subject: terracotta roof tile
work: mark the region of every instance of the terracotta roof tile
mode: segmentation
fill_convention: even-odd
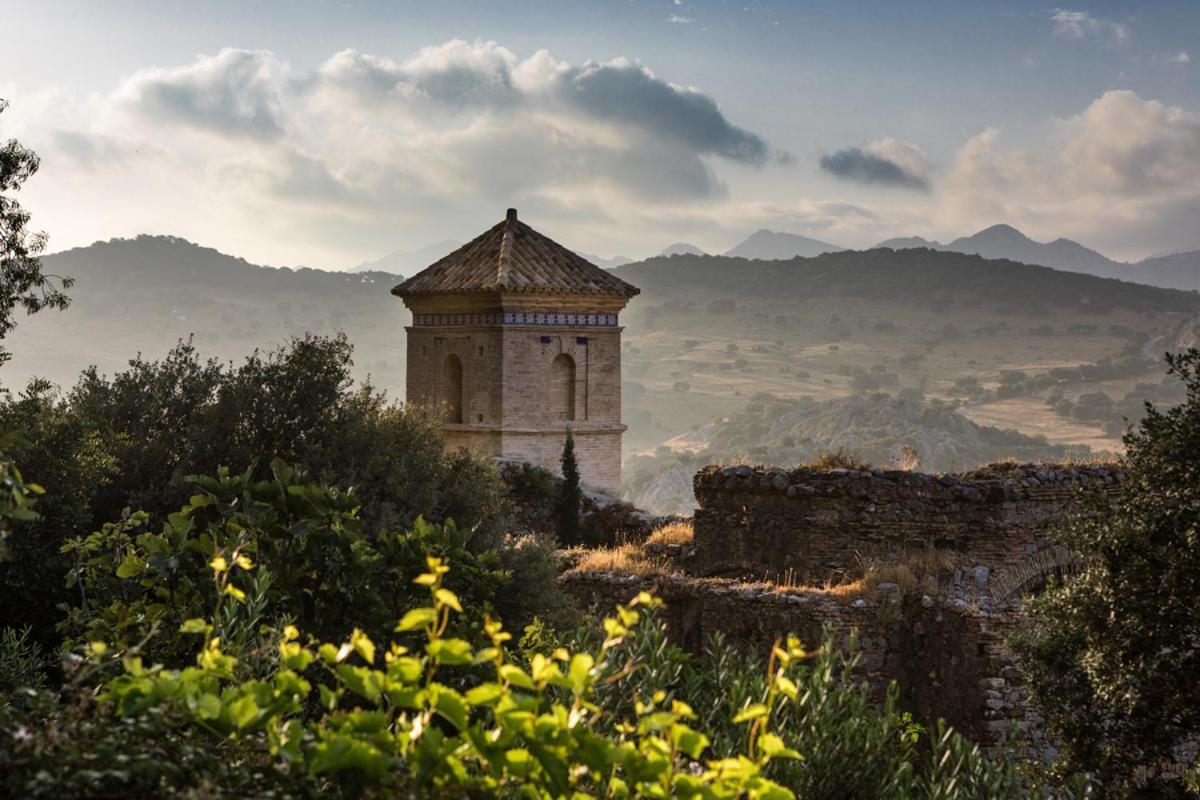
[[[515,209],[510,209],[504,221],[395,287],[391,292],[401,297],[424,294],[486,291],[603,294],[613,294],[632,297],[641,291],[517,220]]]

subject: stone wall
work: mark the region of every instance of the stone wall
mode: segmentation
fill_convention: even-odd
[[[879,596],[848,601],[832,593],[818,590],[789,591],[763,584],[749,584],[723,579],[697,579],[679,575],[639,576],[575,571],[564,573],[560,584],[582,605],[606,612],[646,589],[665,600],[664,617],[672,640],[693,651],[700,651],[709,635],[720,630],[731,642],[764,650],[782,636],[797,635],[811,648],[820,644],[823,629],[831,628],[837,642],[845,647],[852,632],[857,636],[859,659],[857,670],[879,699],[893,681],[898,686],[901,705],[926,725],[942,718],[993,753],[1017,743],[1026,757],[1046,758],[1041,721],[1026,701],[1026,692],[1004,644],[1004,635],[1016,618],[1010,610],[986,611],[957,598]]]
[[[1088,491],[1111,492],[1123,476],[1116,466],[995,465],[969,474],[937,476],[896,470],[787,470],[745,466],[705,468],[695,475],[694,486],[699,508],[695,515],[695,573],[704,575],[769,577],[795,583],[835,582],[861,571],[864,561],[896,561],[906,553],[930,547],[950,553],[965,574],[958,582],[976,582],[979,590],[1017,594],[1040,575],[1065,567],[1070,556],[1048,542],[1046,528],[1077,508],[1082,495]]]
[[[467,297],[428,298],[414,305],[414,325],[407,327],[407,401],[442,409],[461,407],[459,415],[448,415],[445,428],[447,449],[469,448],[487,456],[515,456],[551,470],[557,470],[568,424],[575,434],[580,472],[586,484],[615,493],[620,491],[621,440],[625,427],[621,422],[621,332],[615,312],[624,302],[621,298],[538,297],[541,303],[559,304],[555,314],[539,312],[538,320],[555,320],[544,324],[519,324],[511,321],[522,312],[487,305],[483,299]],[[555,358],[569,357],[574,377],[568,399],[555,393],[563,388],[555,384]],[[447,359],[461,364],[461,384],[448,377]],[[580,321],[603,315],[606,324],[589,326]],[[499,295],[486,303],[503,304]],[[600,304],[593,308],[576,308],[580,304]]]

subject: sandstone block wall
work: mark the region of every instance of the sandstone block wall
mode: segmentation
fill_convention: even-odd
[[[1059,467],[1040,465],[1003,465],[966,474],[937,476],[894,470],[832,470],[708,467],[696,474],[693,485],[700,508],[695,515],[695,571],[705,575],[747,575],[819,585],[861,572],[864,560],[894,560],[906,552],[931,547],[951,552],[959,563],[977,572],[980,582],[1017,594],[1034,575],[1063,567],[1070,557],[1049,543],[1046,528],[1076,508],[1083,491],[1112,492],[1123,475],[1115,466]]]
[[[470,325],[412,326],[407,329],[407,393],[408,401],[443,409],[454,388],[446,373],[447,358],[453,354],[462,364],[461,392],[462,422],[445,424],[447,450],[467,448],[484,455],[520,458],[558,473],[567,426],[573,431],[582,480],[589,486],[615,493],[620,491],[621,439],[625,429],[620,420],[620,328],[516,325]],[[552,362],[562,353],[572,358],[575,370],[573,410],[565,420],[551,398]]]

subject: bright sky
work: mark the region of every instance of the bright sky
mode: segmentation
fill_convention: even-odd
[[[262,263],[342,267],[446,239],[467,240],[517,205],[524,220],[569,246],[598,255],[644,257],[677,240],[721,252],[758,227],[789,231],[856,248],[904,234],[947,240],[1004,221],[1043,241],[1065,236],[1124,259],[1200,246],[1200,6],[1196,2],[1096,3],[1067,7],[1025,2],[732,3],[697,0],[594,0],[393,2],[273,0],[234,2],[0,0],[0,95],[12,104],[0,118],[0,137],[16,136],[43,156],[43,168],[21,195],[55,250],[141,232],[175,234]]]

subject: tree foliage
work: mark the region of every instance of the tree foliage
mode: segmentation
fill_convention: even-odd
[[[1196,349],[1168,357],[1169,371],[1187,387],[1184,403],[1164,411],[1148,403],[1142,423],[1125,437],[1127,474],[1115,503],[1096,499],[1088,513],[1074,518],[1061,532],[1062,541],[1080,555],[1083,565],[1078,576],[1050,589],[1030,604],[1031,624],[1017,640],[1018,653],[1052,733],[1062,742],[1061,769],[1095,772],[1112,796],[1184,796],[1187,782],[1197,791],[1196,739],[1200,732],[1200,353]]]
[[[65,309],[70,301],[63,291],[72,285],[72,280],[44,274],[38,255],[45,249],[46,235],[29,229],[30,215],[9,192],[19,191],[25,182],[37,172],[40,162],[38,156],[13,138],[0,146],[0,194],[0,225],[0,341],[16,326],[15,312],[19,308],[30,314],[49,308]],[[9,352],[0,345],[0,365],[11,358]],[[7,108],[7,102],[0,98],[0,114]]]
[[[0,606],[13,610],[8,624],[31,625],[40,641],[50,648],[60,603],[77,603],[79,587],[63,589],[68,566],[58,549],[69,539],[99,531],[132,508],[146,513],[137,534],[162,527],[196,493],[188,475],[216,475],[221,467],[252,482],[271,479],[271,461],[277,457],[304,470],[317,481],[333,486],[354,487],[362,536],[373,542],[388,533],[413,529],[419,516],[436,526],[453,518],[473,553],[504,549],[503,535],[509,511],[502,483],[492,466],[466,453],[444,454],[439,421],[418,409],[399,406],[369,386],[355,386],[350,377],[352,348],[344,337],[306,336],[268,353],[254,353],[238,365],[203,360],[190,342],[181,342],[159,361],[135,357],[126,370],[108,377],[91,368],[69,392],[60,395],[45,381],[34,381],[20,394],[0,404],[0,429],[25,430],[27,438],[10,449],[28,479],[48,488],[40,520],[16,524],[9,542],[15,558],[0,567]],[[496,611],[506,615],[505,599],[522,614],[541,613],[562,598],[533,585],[526,596],[522,586],[504,594]],[[552,553],[530,548],[526,557],[552,558]]]
[[[127,513],[88,536],[72,539],[63,547],[70,564],[67,581],[77,598],[61,628],[71,642],[103,641],[126,649],[140,643],[145,656],[171,664],[184,664],[186,644],[173,634],[185,620],[218,608],[213,622],[227,639],[234,623],[219,612],[231,613],[228,596],[241,601],[257,621],[292,621],[315,635],[332,638],[348,634],[350,621],[378,637],[415,601],[412,580],[423,568],[427,553],[460,563],[454,588],[464,597],[475,619],[494,610],[493,601],[510,576],[498,567],[494,549],[476,553],[469,548],[471,533],[450,522],[434,525],[418,517],[409,531],[365,534],[356,493],[316,482],[303,472],[276,459],[267,478],[259,480],[220,469],[216,476],[191,478],[196,493],[155,531],[146,512]],[[213,570],[224,573],[223,595],[214,594]]]
[[[0,710],[0,728],[7,734],[34,716],[54,722],[0,750],[0,782],[13,795],[58,797],[199,792],[285,797],[325,796],[566,797],[822,798],[840,797],[987,798],[1037,792],[1035,787],[948,731],[938,731],[923,755],[915,745],[922,731],[903,715],[888,723],[866,707],[864,688],[849,705],[840,702],[845,671],[835,647],[825,647],[813,658],[795,638],[776,645],[761,678],[698,712],[657,669],[682,660],[663,640],[653,612],[660,602],[644,592],[603,622],[603,633],[590,647],[510,650],[510,636],[497,621],[484,619],[482,647],[450,633],[464,603],[447,585],[448,563],[432,555],[414,581],[429,600],[402,613],[388,645],[357,628],[333,642],[307,636],[295,625],[260,626],[247,599],[226,588],[257,566],[213,559],[210,567],[215,605],[208,615],[183,621],[178,632],[198,650],[193,666],[177,670],[150,663],[135,649],[116,650],[100,640],[91,643],[73,686],[99,682],[103,689],[65,710],[42,695]],[[890,745],[888,755],[901,764],[887,795],[846,794],[863,765],[864,753],[846,749],[868,737]],[[821,780],[842,776],[828,785],[804,781],[809,743],[820,761]],[[253,629],[254,641],[239,641],[234,628]],[[829,746],[841,735],[846,739],[832,760]],[[832,724],[831,730],[812,730],[802,722]],[[75,728],[84,740],[62,736]]]
[[[556,533],[559,543],[566,547],[580,544],[580,517],[582,498],[578,466],[575,454],[574,439],[568,428],[561,458],[562,482],[556,508]]]

